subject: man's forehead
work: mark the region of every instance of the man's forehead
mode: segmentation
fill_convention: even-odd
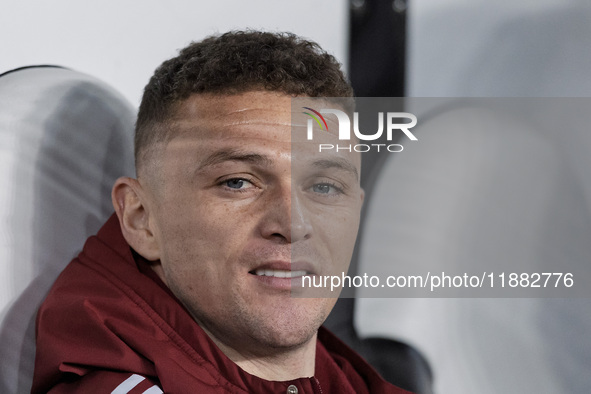
[[[238,94],[194,94],[187,99],[180,103],[176,112],[178,119],[188,118],[213,120],[238,119],[249,116],[256,113],[259,117],[284,115],[291,113],[291,96],[277,92],[257,91],[251,91]]]
[[[308,117],[299,105],[308,101],[314,104],[318,104],[320,99],[298,97],[296,106],[292,105],[292,96],[280,92],[266,91],[250,91],[238,94],[194,94],[179,104],[173,122],[179,131],[191,131],[196,132],[217,129],[222,132],[229,131],[228,127],[232,127],[232,130],[250,126],[262,125],[281,127],[291,127],[295,133],[299,128],[302,132],[307,126]],[[326,121],[334,126],[329,130],[338,130],[336,120],[327,117]]]

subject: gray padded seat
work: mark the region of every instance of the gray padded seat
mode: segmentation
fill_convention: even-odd
[[[358,272],[372,272],[383,277],[398,273],[404,266],[421,275],[434,266],[440,271],[474,271],[560,272],[577,268],[581,274],[575,277],[581,298],[495,298],[362,298],[357,300],[355,325],[361,337],[395,338],[411,345],[426,357],[432,369],[435,393],[478,394],[510,393],[565,394],[588,392],[591,382],[591,343],[588,339],[591,328],[591,305],[589,298],[591,243],[591,154],[591,136],[588,131],[591,120],[591,99],[558,99],[564,107],[558,111],[558,102],[545,99],[547,111],[523,115],[526,122],[512,122],[508,116],[495,116],[458,105],[431,117],[418,117],[425,120],[416,129],[419,141],[401,153],[389,158],[380,172],[367,213],[359,260]]]
[[[34,324],[36,309],[60,271],[81,249],[86,238],[97,231],[113,210],[110,195],[112,185],[117,176],[133,175],[133,129],[135,110],[122,96],[103,83],[85,74],[57,67],[32,67],[13,71],[0,76],[0,342],[0,393],[25,393],[30,391],[35,351],[34,342]]]

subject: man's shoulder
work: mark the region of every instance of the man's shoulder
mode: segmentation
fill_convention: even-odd
[[[154,364],[145,356],[159,347],[171,344],[170,333],[165,330],[168,324],[145,297],[161,298],[160,303],[165,305],[164,311],[179,312],[178,305],[147,277],[141,274],[134,262],[132,253],[121,235],[116,218],[111,217],[97,235],[87,240],[81,252],[60,274],[40,308],[37,317],[37,347],[34,383],[34,392],[45,392],[59,382],[71,381],[73,376],[95,376],[95,372],[101,370],[130,371],[157,381]]]
[[[84,310],[83,301],[93,300],[96,302],[103,298],[113,299],[122,297],[131,282],[137,281],[139,278],[135,273],[130,250],[125,250],[125,242],[118,227],[117,218],[113,215],[104,225],[97,234],[92,236],[87,239],[81,252],[67,265],[54,282],[40,309],[40,315],[48,309],[69,310],[73,313],[82,311],[76,309],[80,307]],[[113,307],[118,306],[111,302]]]

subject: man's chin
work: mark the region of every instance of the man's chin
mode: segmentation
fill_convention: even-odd
[[[248,323],[250,334],[254,342],[258,343],[259,346],[277,350],[282,349],[284,350],[303,346],[315,339],[318,330],[327,317],[330,311],[323,303],[318,303],[323,300],[301,299],[291,299],[289,307],[276,305],[269,309],[263,315],[260,310],[259,315]]]
[[[281,353],[287,351],[305,347],[315,340],[319,325],[314,324],[306,327],[294,327],[281,329],[280,327],[276,327],[266,332],[267,335],[257,335],[255,339],[258,344],[261,353],[265,352],[274,353]]]

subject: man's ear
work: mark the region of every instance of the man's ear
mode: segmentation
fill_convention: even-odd
[[[112,190],[112,202],[119,220],[120,225],[124,238],[135,251],[148,260],[153,261],[158,260],[160,256],[159,240],[154,228],[155,224],[153,219],[150,214],[148,196],[139,181],[135,179],[127,177],[122,177],[116,180]]]

